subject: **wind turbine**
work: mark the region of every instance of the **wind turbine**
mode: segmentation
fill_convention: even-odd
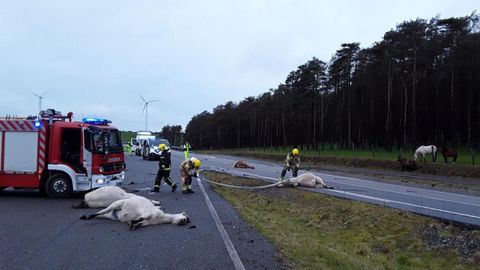
[[[42,100],[44,96],[45,96],[48,91],[44,92],[43,94],[39,95],[33,92],[32,92],[37,98],[38,96],[39,101],[38,103],[39,108],[38,113],[39,111],[39,114],[42,109]]]
[[[144,111],[145,113],[145,131],[148,131],[148,107],[149,103],[155,102],[161,100],[152,100],[146,101],[140,94],[140,97],[144,103],[144,106],[142,110],[142,115]]]

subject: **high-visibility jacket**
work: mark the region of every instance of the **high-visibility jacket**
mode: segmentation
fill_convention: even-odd
[[[182,162],[180,166],[181,173],[181,177],[187,177],[196,175],[199,172],[195,169],[193,160],[191,158]]]
[[[300,162],[300,157],[298,156],[294,156],[293,153],[290,152],[287,156],[285,161],[286,163],[285,167],[298,167]]]

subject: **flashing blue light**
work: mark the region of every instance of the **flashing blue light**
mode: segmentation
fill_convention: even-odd
[[[106,125],[112,121],[100,118],[83,118],[82,121],[83,123],[97,125]]]
[[[34,123],[34,127],[36,128],[40,128],[41,126],[41,122],[38,120],[37,119]]]

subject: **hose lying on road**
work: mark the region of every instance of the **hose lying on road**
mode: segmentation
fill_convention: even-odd
[[[233,188],[242,189],[261,189],[268,188],[272,187],[279,186],[279,184],[284,183],[286,180],[279,181],[275,183],[270,184],[261,186],[252,186],[254,187],[248,186],[241,186],[226,184],[213,181],[209,180],[205,178],[200,178],[198,179],[203,180],[209,183],[215,184],[221,186]]]

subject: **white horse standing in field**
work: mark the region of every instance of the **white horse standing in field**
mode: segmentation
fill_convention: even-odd
[[[431,145],[425,146],[426,145],[421,145],[421,146],[417,148],[414,154],[413,160],[416,161],[419,155],[421,156],[421,161],[425,162],[427,160],[425,159],[426,155],[431,154],[432,156],[432,162],[436,162],[437,148],[435,145]]]

